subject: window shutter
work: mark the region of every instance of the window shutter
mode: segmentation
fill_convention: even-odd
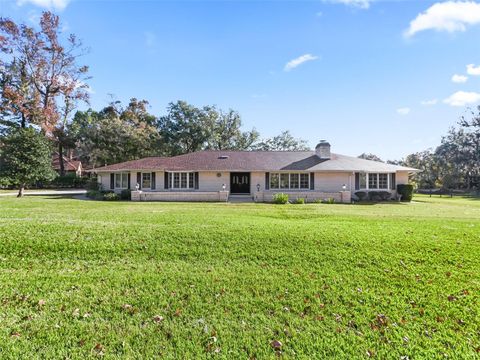
[[[169,189],[169,173],[165,171],[164,174],[164,189]]]
[[[396,174],[394,173],[391,174],[390,184],[391,190],[395,190],[396,188]]]
[[[195,189],[199,189],[199,172],[195,172],[194,174],[195,180],[194,179]]]
[[[156,174],[157,173],[153,172],[151,174],[151,189],[154,190],[155,190],[156,186]]]
[[[310,190],[314,190],[315,188],[315,184],[314,186],[315,180],[315,173],[311,172],[313,173],[310,173]]]
[[[131,175],[129,172],[127,175],[127,188],[130,189],[131,189]]]
[[[143,188],[142,187],[141,180],[141,176],[142,176],[141,172],[137,172],[137,182],[139,185],[139,189]]]
[[[265,174],[265,190],[269,190],[270,186],[270,182],[269,184],[270,178],[270,174],[271,173],[267,172]]]
[[[355,190],[359,190],[360,188],[360,175],[359,173],[355,173]]]
[[[110,189],[112,189],[113,191],[115,184],[115,175],[116,174],[112,173],[110,175]]]

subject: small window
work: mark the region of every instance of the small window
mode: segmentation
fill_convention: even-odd
[[[192,189],[194,188],[194,174],[195,173],[192,172],[188,173],[189,179],[188,184],[189,182],[189,188]]]
[[[142,188],[146,189],[151,188],[151,173],[142,173]]]
[[[278,189],[279,187],[279,174],[277,173],[274,173],[270,174],[270,188],[273,189]]]
[[[282,173],[281,175],[280,173],[280,188],[283,189],[288,189],[289,187],[289,174]]]
[[[360,189],[366,189],[367,185],[367,174],[365,173],[360,173],[359,176],[359,185]]]
[[[181,179],[180,188],[187,188],[187,173],[181,173],[180,176],[181,174]]]
[[[124,189],[128,188],[128,173],[116,173],[115,176],[115,188],[118,189]]]
[[[290,188],[293,189],[298,189],[299,187],[299,174],[297,174],[293,173],[295,174],[290,174]]]
[[[180,173],[173,173],[173,187],[176,188],[180,188]]]
[[[300,174],[300,188],[303,189],[309,189],[309,174]]]
[[[388,189],[388,174],[378,174],[378,179],[379,183],[378,185],[379,189]]]
[[[378,187],[378,174],[369,174],[368,178],[369,184],[369,189],[377,189]]]

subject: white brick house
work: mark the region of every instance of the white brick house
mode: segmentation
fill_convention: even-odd
[[[118,192],[124,189],[132,189],[132,200],[141,201],[226,201],[232,196],[249,198],[259,202],[270,201],[275,193],[288,193],[292,199],[301,197],[309,201],[320,199],[333,198],[338,202],[350,202],[356,191],[389,191],[393,197],[396,193],[396,185],[408,183],[409,174],[418,170],[410,168],[331,153],[329,143],[322,141],[316,147],[315,151],[202,151],[171,157],[152,157],[115,164],[94,169],[103,189]]]

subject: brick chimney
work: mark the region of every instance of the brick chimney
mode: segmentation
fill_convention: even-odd
[[[331,158],[331,154],[330,149],[331,147],[329,143],[325,140],[320,140],[320,141],[315,148],[316,155],[321,159],[329,159]]]

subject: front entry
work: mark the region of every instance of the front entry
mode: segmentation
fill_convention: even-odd
[[[230,173],[230,192],[233,194],[250,194],[250,173],[246,172],[236,172],[234,173]]]

